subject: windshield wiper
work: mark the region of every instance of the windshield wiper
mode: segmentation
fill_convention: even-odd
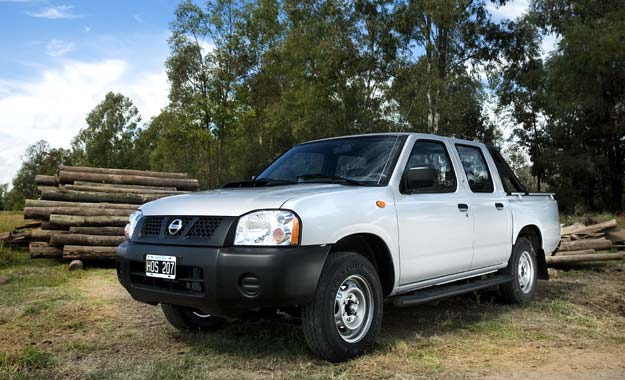
[[[329,175],[318,173],[320,174],[308,174],[302,175],[297,177],[298,181],[301,180],[305,180],[324,179],[329,180],[332,182],[337,182],[344,183],[356,186],[365,186],[365,184],[361,182],[347,178],[342,177],[333,175]]]

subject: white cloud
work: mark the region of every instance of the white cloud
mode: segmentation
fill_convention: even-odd
[[[562,37],[554,33],[543,35],[543,39],[541,44],[541,48],[542,56],[543,60],[547,59],[551,52],[553,52],[557,47]]]
[[[82,15],[73,13],[72,10],[75,7],[67,5],[60,5],[60,6],[44,8],[36,12],[32,12],[26,13],[33,17],[39,18],[56,19],[72,19],[85,17]]]
[[[66,61],[61,68],[44,70],[39,78],[24,82],[18,82],[0,78],[0,88],[5,88],[0,94],[0,164],[0,183],[9,183],[21,164],[20,157],[28,146],[41,139],[48,141],[54,147],[69,147],[71,140],[81,128],[85,127],[85,117],[103,98],[108,91],[120,92],[130,98],[137,106],[145,122],[155,115],[167,104],[168,85],[166,74],[163,70],[152,72],[135,72],[127,62],[122,60],[108,60],[99,62]]]
[[[51,39],[46,46],[46,53],[50,56],[55,57],[59,57],[64,55],[76,49],[74,43],[62,41],[63,40]]]
[[[530,0],[513,0],[506,3],[505,5],[498,7],[490,1],[487,5],[487,9],[495,19],[505,19],[514,20],[521,16],[528,11],[529,5]]]

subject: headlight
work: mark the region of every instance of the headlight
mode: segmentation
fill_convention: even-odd
[[[125,235],[127,239],[131,238],[138,223],[143,216],[143,212],[140,210],[138,210],[134,212],[129,216],[129,222],[125,227]]]
[[[276,210],[267,210],[254,212],[241,216],[238,222],[234,244],[236,245],[255,246],[282,246],[297,245],[299,242],[300,228],[300,222],[297,216],[292,211]]]

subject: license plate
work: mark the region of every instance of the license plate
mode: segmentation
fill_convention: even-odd
[[[170,279],[176,279],[176,257],[174,256],[150,255],[146,255],[146,276],[150,277],[154,277]]]

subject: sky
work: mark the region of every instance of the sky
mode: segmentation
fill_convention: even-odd
[[[21,165],[21,158],[28,146],[42,139],[48,141],[52,147],[69,147],[72,138],[86,125],[85,116],[111,91],[120,92],[131,98],[136,105],[144,121],[148,121],[167,104],[168,85],[164,64],[169,52],[167,42],[169,34],[168,26],[178,2],[173,0],[94,1],[18,0],[0,0],[0,184],[10,182]],[[513,0],[503,7],[489,7],[494,19],[515,19],[528,9],[528,0]],[[546,38],[545,51],[551,50],[557,40]]]

